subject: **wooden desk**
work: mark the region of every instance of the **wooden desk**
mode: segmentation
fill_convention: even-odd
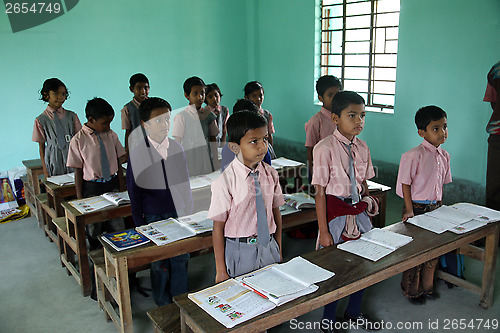
[[[90,295],[91,291],[91,286],[90,273],[86,240],[85,225],[106,221],[115,218],[131,216],[131,208],[130,204],[107,208],[89,213],[82,214],[67,202],[61,202],[62,206],[65,212],[67,235],[67,239],[71,239],[71,244],[68,244],[75,252],[78,261],[73,260],[61,252],[61,260],[68,270],[68,274],[73,275],[76,280],[80,285],[84,296]]]
[[[61,217],[64,216],[64,210],[61,204],[64,200],[70,201],[67,199],[76,198],[76,188],[75,184],[70,184],[61,186],[53,183],[45,179],[41,181],[44,185],[47,193],[48,199],[48,204],[50,208],[54,210],[57,217]]]
[[[32,187],[34,191],[34,195],[35,195],[39,194],[41,189],[40,186],[39,176],[44,174],[43,173],[43,168],[40,159],[35,159],[31,160],[26,160],[22,161],[23,164],[26,168],[28,179],[28,181]]]
[[[153,243],[122,251],[117,251],[101,240],[104,247],[105,264],[103,268],[96,268],[97,294],[99,307],[104,310],[107,318],[112,320],[120,332],[133,332],[132,313],[130,299],[130,291],[128,277],[128,272],[144,266],[152,262],[172,257],[205,249],[211,249],[213,245],[211,232],[202,234],[161,246],[157,246]],[[315,209],[309,209],[283,216],[283,228],[291,228],[316,220]],[[116,311],[113,304],[117,305]]]
[[[318,284],[320,288],[315,292],[280,306],[268,312],[239,325],[231,330],[227,329],[194,303],[188,299],[186,294],[175,297],[174,300],[181,310],[181,331],[186,332],[188,328],[195,332],[260,332],[292,319],[386,279],[422,263],[458,248],[468,247],[471,242],[486,237],[486,245],[484,255],[484,265],[482,277],[482,285],[476,289],[480,296],[480,306],[487,309],[492,303],[496,259],[498,246],[500,223],[493,223],[463,235],[457,235],[450,232],[438,235],[412,225],[400,222],[385,228],[389,230],[413,237],[413,241],[402,248],[376,262],[370,261],[338,249],[334,246],[306,254],[303,257],[318,265],[336,273],[334,277]]]

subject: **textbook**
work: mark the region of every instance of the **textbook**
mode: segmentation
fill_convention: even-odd
[[[92,197],[76,200],[70,201],[69,204],[71,205],[81,213],[83,214],[99,210],[108,207],[113,206],[117,206],[130,203],[130,201],[127,190],[123,192],[111,192],[105,193],[99,196]]]
[[[487,223],[498,221],[500,220],[500,212],[492,209],[481,206],[468,203],[459,203],[452,206],[446,206],[444,205],[433,211],[407,219],[407,222],[415,225],[435,233],[439,234],[448,230],[460,234],[479,228]]]
[[[337,248],[357,255],[369,260],[376,261],[393,252],[397,249],[411,242],[412,241],[412,237],[392,232],[384,229],[375,228],[361,235],[360,239],[345,242],[337,245]]]
[[[275,159],[271,160],[271,166],[275,169],[280,169],[286,167],[293,167],[302,165],[306,165],[304,163],[288,159],[284,157],[282,157]]]
[[[220,176],[220,171],[216,171],[211,173],[203,175],[194,176],[189,178],[189,179],[191,190],[210,186],[212,182]]]
[[[128,230],[115,232],[111,233],[103,234],[101,236],[103,240],[116,250],[119,251],[139,246],[151,242],[148,238],[139,233],[133,229]]]
[[[313,284],[331,278],[334,274],[300,257],[297,257],[284,264],[273,264],[236,278],[230,279],[198,292],[188,294],[188,298],[227,328],[231,328],[243,322],[255,317],[289,301],[316,291],[319,287]]]
[[[75,184],[74,175],[74,173],[70,173],[66,174],[49,177],[46,180],[50,182],[60,186],[69,185]]]
[[[285,204],[300,210],[300,209],[313,208],[315,207],[315,199],[311,196],[305,193],[295,193],[291,194],[284,194],[283,197],[284,195]]]
[[[164,220],[153,222],[147,225],[136,227],[136,230],[148,238],[159,246],[167,244],[182,239],[194,236],[194,235],[213,230],[213,221],[208,219],[207,218],[208,211],[202,211],[195,214],[178,218],[171,218]]]

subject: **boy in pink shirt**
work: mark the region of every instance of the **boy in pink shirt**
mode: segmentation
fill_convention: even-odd
[[[313,163],[313,148],[319,141],[333,133],[336,128],[336,126],[332,120],[332,115],[331,106],[332,100],[336,93],[342,90],[342,86],[340,81],[337,77],[330,75],[324,75],[317,80],[316,85],[316,89],[318,96],[318,98],[323,105],[320,111],[313,115],[305,125],[306,139],[305,146],[307,149],[307,159],[310,172],[312,175]]]
[[[282,220],[279,208],[284,202],[277,171],[267,164],[262,162],[268,150],[268,140],[267,122],[264,117],[257,113],[249,111],[240,111],[229,118],[227,124],[229,147],[237,156],[227,167],[218,179],[211,184],[212,195],[208,218],[214,220],[213,233],[213,245],[216,263],[216,283],[220,282],[232,277],[238,276],[281,260],[281,248]]]
[[[375,175],[368,146],[364,141],[357,138],[364,128],[365,118],[365,103],[363,98],[355,92],[349,91],[337,92],[331,101],[332,119],[336,126],[335,132],[317,143],[313,151],[314,161],[312,183],[315,187],[315,197],[317,218],[319,227],[318,244],[320,248],[359,238],[361,234],[373,228],[369,217],[378,214],[378,204],[376,200],[368,195],[368,189],[366,181]],[[361,303],[364,289],[351,295],[343,317],[347,320],[356,323],[361,329],[373,329],[378,326],[375,320],[361,312]],[[329,327],[322,330],[325,332],[336,332],[336,309],[338,301],[325,305],[323,319],[329,322]]]
[[[418,110],[415,117],[415,122],[418,129],[418,135],[425,139],[420,145],[403,154],[401,158],[396,188],[396,193],[404,199],[403,216],[402,220],[405,221],[409,218],[434,210],[442,205],[443,185],[452,182],[450,167],[450,154],[440,147],[446,141],[448,133],[447,126],[447,116],[444,110],[436,106],[427,106]],[[433,300],[438,296],[433,292],[434,272],[439,259],[438,257],[404,272],[402,278],[401,286],[403,294],[414,304],[423,304],[426,299]]]

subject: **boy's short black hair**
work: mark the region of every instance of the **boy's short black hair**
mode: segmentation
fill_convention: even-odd
[[[267,127],[267,120],[263,116],[258,113],[252,111],[245,110],[234,113],[229,118],[226,125],[227,129],[229,142],[240,144],[241,140],[245,135],[247,131],[263,127]]]
[[[184,84],[183,85],[183,89],[185,93],[185,94],[189,95],[193,86],[201,86],[205,88],[206,86],[203,80],[200,78],[196,76],[194,76],[185,80]]]
[[[340,117],[342,110],[346,109],[350,104],[354,104],[358,105],[361,104],[365,105],[365,100],[358,93],[351,91],[340,91],[333,97],[332,102],[332,113],[334,113]]]
[[[257,106],[253,101],[245,99],[240,99],[234,104],[233,109],[233,114],[237,112],[245,110],[249,111],[258,112],[259,110]]]
[[[323,96],[327,89],[331,87],[339,87],[339,90],[342,90],[342,86],[341,82],[337,77],[330,75],[324,75],[317,80],[316,85],[316,90],[318,95],[323,97]]]
[[[139,109],[139,114],[140,120],[146,122],[150,120],[151,114],[154,109],[165,108],[169,109],[171,111],[172,109],[170,104],[165,100],[161,98],[157,97],[152,97],[145,100],[140,104]]]
[[[136,84],[140,82],[143,83],[147,83],[149,86],[149,81],[147,77],[143,74],[141,73],[137,73],[131,76],[129,81],[131,89],[132,88],[134,88]]]
[[[443,118],[447,118],[447,115],[445,111],[439,107],[434,105],[431,105],[420,108],[417,112],[415,116],[415,122],[417,129],[426,131],[427,127],[431,121],[435,121],[439,120]]]
[[[48,102],[49,96],[49,92],[52,91],[57,92],[60,86],[64,86],[67,92],[67,97],[65,98],[69,98],[69,91],[68,91],[66,86],[65,85],[60,79],[56,78],[50,78],[46,80],[45,80],[41,89],[40,92],[41,97],[39,98],[43,101]]]
[[[95,97],[87,102],[85,109],[86,117],[88,120],[92,117],[95,120],[105,117],[114,116],[115,114],[113,109],[111,105],[107,101],[102,98]]]
[[[218,92],[220,97],[222,97],[223,96],[220,90],[220,89],[216,83],[212,83],[207,85],[206,84],[205,99],[205,104],[207,101],[206,96],[211,92],[215,90]]]

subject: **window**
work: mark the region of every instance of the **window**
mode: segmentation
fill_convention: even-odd
[[[400,0],[321,0],[321,48],[320,71],[321,75],[334,75],[341,79],[345,90],[356,91],[366,99],[366,110],[392,113],[394,108],[398,39],[398,32]]]

